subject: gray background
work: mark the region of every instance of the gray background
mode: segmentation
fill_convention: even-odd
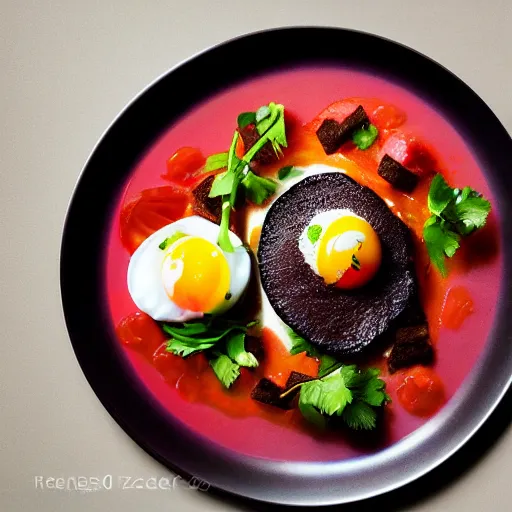
[[[300,24],[335,25],[373,32],[412,46],[448,67],[479,93],[512,133],[512,5],[510,0],[351,1],[255,0],[179,0],[67,1],[22,1],[0,1],[0,122],[2,126],[0,142],[0,294],[1,302],[0,387],[0,511],[178,510],[235,510],[239,508],[194,490],[121,490],[116,482],[119,475],[148,478],[170,476],[168,472],[137,447],[112,420],[91,391],[75,359],[66,332],[60,307],[58,251],[65,211],[78,174],[98,138],[123,106],[150,81],[184,58],[208,46],[249,31],[278,26]],[[512,452],[512,431],[510,427],[479,463],[450,485],[407,510],[481,511],[490,505],[497,511],[510,510],[511,489],[508,474]],[[109,476],[115,477],[112,491],[87,492],[35,489],[35,477]]]

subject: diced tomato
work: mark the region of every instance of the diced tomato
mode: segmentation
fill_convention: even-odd
[[[177,150],[167,161],[167,173],[162,175],[162,178],[178,185],[186,187],[194,184],[199,179],[201,170],[204,165],[206,160],[202,153],[199,149],[190,147],[184,147]]]
[[[138,311],[129,315],[121,320],[116,329],[117,334],[122,343],[141,353],[146,357],[151,360],[156,349],[165,341],[165,337],[162,331],[156,322],[148,315],[142,312]]]
[[[181,357],[173,354],[167,351],[167,340],[157,348],[152,357],[153,366],[157,369],[158,372],[164,376],[167,381],[174,383],[181,377],[186,370],[186,361]]]
[[[121,212],[120,221],[120,237],[125,248],[132,254],[145,239],[160,228],[185,216],[187,208],[191,202],[190,192],[171,186],[163,186],[142,191],[136,198],[124,205]]]
[[[449,290],[445,298],[441,315],[441,325],[451,329],[458,329],[464,321],[473,311],[473,301],[467,289],[461,286],[455,286]]]
[[[417,416],[427,417],[435,413],[443,404],[445,400],[445,395],[443,383],[439,377],[432,369],[420,366],[416,366],[408,370],[403,373],[403,382],[397,389],[397,394],[399,402],[408,412]]]
[[[341,123],[347,117],[354,112],[360,104],[366,112],[371,123],[375,125],[380,130],[388,130],[402,125],[406,119],[405,113],[392,105],[384,104],[380,101],[376,99],[356,98],[348,98],[340,101],[334,102],[316,116],[311,122],[306,125],[307,129],[316,132],[325,119],[333,119]]]
[[[416,136],[400,131],[395,131],[387,138],[382,147],[380,153],[380,158],[387,154],[407,168],[420,176],[424,176],[434,171],[436,167],[436,160],[430,148]]]

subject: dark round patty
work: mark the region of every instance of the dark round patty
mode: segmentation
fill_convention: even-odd
[[[336,355],[345,355],[357,353],[386,331],[392,322],[406,307],[416,288],[416,281],[412,262],[413,248],[411,235],[406,225],[394,215],[382,199],[370,189],[361,185],[338,171],[307,177],[291,188],[275,201],[267,213],[263,226],[258,251],[258,258],[262,285],[272,306],[281,319],[296,332],[324,351]],[[368,221],[380,238],[382,249],[382,263],[377,275],[366,286],[350,291],[341,290],[325,284],[322,278],[316,275],[306,262],[298,246],[298,239],[315,214],[332,209],[348,209]]]

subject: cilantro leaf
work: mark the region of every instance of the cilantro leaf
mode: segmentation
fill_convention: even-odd
[[[289,179],[300,176],[304,173],[303,172],[293,166],[285,166],[278,171],[278,178],[280,181],[284,181],[285,179]]]
[[[236,332],[231,334],[226,344],[227,354],[230,358],[240,366],[247,367],[257,367],[259,363],[253,354],[246,351],[245,348],[245,332]]]
[[[432,262],[438,269],[443,277],[446,277],[447,271],[445,264],[445,256],[452,257],[459,247],[460,235],[450,229],[437,216],[432,216],[425,223],[423,231],[423,236],[429,256]]]
[[[239,114],[239,115],[237,119],[237,124],[240,129],[242,129],[251,124],[257,123],[256,122],[256,114],[253,112],[246,112]]]
[[[377,127],[371,124],[367,127],[363,127],[354,131],[352,138],[355,145],[361,150],[365,150],[369,148],[374,142],[377,138],[379,133]]]
[[[234,174],[226,172],[221,173],[216,175],[211,187],[209,194],[209,198],[226,195],[230,193],[232,189],[234,180]]]
[[[321,235],[322,231],[322,227],[319,225],[311,225],[310,227],[309,225],[307,232],[307,236],[310,241],[312,244],[316,243],[319,239]]]
[[[385,391],[385,382],[379,378],[380,370],[375,368],[360,370],[354,365],[345,365],[333,371],[321,379],[304,383],[301,387],[299,398],[299,407],[304,417],[316,424],[320,424],[318,413],[327,416],[340,416],[349,427],[355,429],[375,429],[377,416],[376,408],[382,406],[391,400]]]
[[[299,400],[298,404],[300,411],[306,420],[307,420],[318,428],[321,429],[325,429],[327,422],[325,417],[312,405],[303,402]]]
[[[470,196],[455,205],[455,212],[457,219],[457,230],[461,235],[466,236],[485,225],[487,217],[491,209],[490,202],[481,197],[474,197]]]
[[[172,339],[167,342],[166,351],[182,357],[186,357],[192,354],[207,350],[213,347],[215,343],[206,343],[192,344],[175,339]]]
[[[362,401],[358,401],[347,405],[343,411],[342,418],[349,427],[355,430],[370,430],[376,427],[377,414],[374,408]]]
[[[299,402],[304,405],[310,405],[316,407],[320,412],[329,416],[340,415],[347,404],[351,403],[353,398],[352,393],[347,386],[343,373],[341,372],[331,374],[319,380],[315,380],[304,383],[301,388]]]
[[[165,238],[159,245],[159,249],[164,250],[166,249],[178,240],[182,238],[188,236],[184,233],[180,232],[175,232],[174,234],[169,237]]]
[[[428,198],[428,207],[433,215],[424,223],[423,236],[430,259],[439,270],[442,276],[446,278],[447,270],[444,262],[445,257],[453,257],[460,245],[461,238],[469,235],[485,225],[491,207],[490,203],[477,192],[470,187],[465,187],[461,190],[457,188],[451,188],[439,173],[433,178],[430,188]]]
[[[208,157],[205,164],[204,168],[204,172],[208,172],[216,170],[227,167],[228,157],[228,152],[214,154]]]
[[[254,203],[258,205],[262,204],[275,193],[277,186],[276,182],[268,178],[262,177],[257,175],[251,171],[248,171],[244,178],[242,179],[241,184],[244,188],[247,198]]]
[[[240,375],[240,366],[232,361],[227,355],[222,354],[214,359],[210,360],[210,364],[214,372],[217,377],[226,388],[230,387]]]
[[[440,216],[448,205],[454,198],[454,190],[449,186],[444,178],[441,174],[436,174],[431,183],[428,196],[428,207],[431,213],[434,215]]]
[[[257,130],[261,137],[249,151],[246,156],[251,154],[251,158],[265,145],[267,141],[270,141],[274,150],[278,156],[282,153],[282,147],[287,147],[284,113],[284,106],[280,104],[276,104],[272,102],[268,105],[271,114],[256,124]]]

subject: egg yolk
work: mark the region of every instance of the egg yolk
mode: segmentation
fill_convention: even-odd
[[[317,266],[319,275],[325,280],[326,284],[332,284],[343,289],[353,289],[364,285],[374,277],[380,266],[382,254],[380,241],[378,236],[368,222],[358,217],[352,216],[343,216],[330,224],[321,238],[318,249],[317,258]]]
[[[162,267],[162,276],[164,287],[169,298],[178,306],[184,309],[196,312],[212,313],[224,302],[230,286],[230,272],[229,265],[225,256],[219,247],[203,238],[190,236],[182,239],[171,246],[169,253],[165,256]]]

